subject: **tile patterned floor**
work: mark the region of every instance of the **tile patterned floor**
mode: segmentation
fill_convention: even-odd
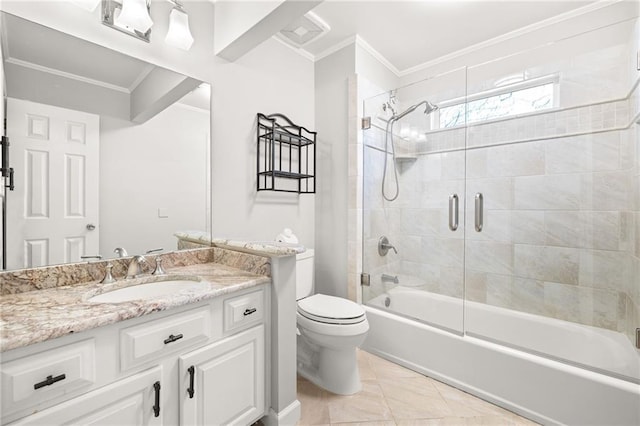
[[[537,424],[513,413],[430,378],[363,351],[358,351],[358,360],[363,387],[360,393],[350,396],[341,396],[322,390],[302,377],[298,377],[298,398],[302,406],[302,414],[298,425],[393,426],[460,425],[517,425],[528,426]]]

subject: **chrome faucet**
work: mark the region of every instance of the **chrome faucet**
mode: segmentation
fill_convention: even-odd
[[[127,273],[126,278],[135,278],[143,273],[142,269],[141,264],[147,263],[147,259],[142,255],[134,255],[131,260],[129,264]],[[154,275],[163,275],[166,273],[162,267],[161,260],[157,258],[156,263],[156,268],[154,271]],[[146,251],[146,254],[162,251],[163,247],[150,250]],[[158,265],[158,260],[161,262]]]
[[[135,278],[142,274],[142,269],[141,264],[147,262],[146,258],[141,255],[136,255],[132,257],[132,258],[129,264],[126,276],[127,279],[131,278]]]
[[[389,239],[385,236],[383,236],[379,239],[378,244],[378,252],[380,256],[386,256],[389,250],[392,249],[395,253],[396,254],[398,253],[397,249],[391,244],[390,245]]]
[[[392,282],[398,284],[399,282],[398,276],[394,276],[386,274],[382,274],[381,277],[381,281],[384,282]]]
[[[114,249],[114,253],[116,253],[117,254],[119,258],[126,257],[128,256],[127,250],[121,247],[118,247]]]

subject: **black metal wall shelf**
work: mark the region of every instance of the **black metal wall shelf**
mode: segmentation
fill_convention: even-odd
[[[316,133],[294,123],[283,114],[276,114],[266,115],[258,112],[257,117],[257,190],[302,193],[315,193],[316,143]]]

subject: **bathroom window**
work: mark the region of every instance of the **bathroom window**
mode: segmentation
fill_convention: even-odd
[[[453,101],[448,105],[441,105],[439,112],[439,128],[449,128],[465,124],[465,106],[467,107],[467,118],[466,123],[469,124],[516,115],[535,112],[551,108],[556,104],[557,78],[545,78],[543,84],[538,79],[535,86],[531,86],[532,81],[511,86],[507,91],[503,88],[469,96],[467,103]]]

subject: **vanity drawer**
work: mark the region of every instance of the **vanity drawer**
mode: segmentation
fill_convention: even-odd
[[[212,336],[212,324],[210,307],[206,306],[176,314],[120,330],[120,348],[121,370],[123,371],[163,357],[168,354],[207,340]]]
[[[261,288],[260,290],[239,296],[229,298],[224,301],[224,328],[225,332],[256,324],[262,320],[264,316],[264,292]]]
[[[3,417],[19,411],[34,407],[41,403],[69,393],[74,390],[88,387],[95,383],[95,341],[91,339],[76,343],[49,350],[1,364],[2,412]]]

